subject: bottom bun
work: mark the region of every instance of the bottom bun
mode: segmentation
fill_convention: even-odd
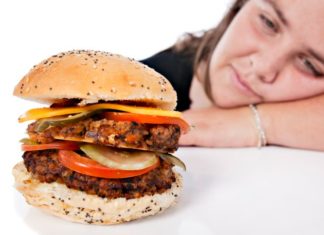
[[[113,199],[104,198],[94,195],[89,195],[84,192],[68,188],[65,184],[57,183],[43,183],[33,177],[26,169],[22,161],[13,167],[13,174],[15,178],[15,186],[24,196],[27,202],[31,205],[41,208],[50,213],[57,216],[74,222],[92,224],[115,224],[129,221],[155,214],[163,211],[175,203],[182,190],[182,178],[180,174],[176,173],[176,180],[172,185],[172,187],[163,193],[150,196],[144,196],[140,198],[132,199],[119,198]]]

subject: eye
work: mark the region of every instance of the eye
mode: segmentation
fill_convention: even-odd
[[[323,76],[323,75],[310,60],[311,59],[309,59],[305,56],[299,56],[300,63],[303,67],[303,70],[307,72],[312,74],[313,76],[318,77]]]
[[[276,23],[273,22],[275,21],[270,20],[268,17],[263,14],[260,14],[259,17],[263,25],[263,26],[267,28],[267,30],[270,30],[274,32],[278,32],[279,29]]]

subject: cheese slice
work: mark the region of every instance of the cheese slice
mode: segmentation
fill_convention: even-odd
[[[105,109],[122,111],[131,113],[140,114],[153,115],[160,116],[177,117],[181,118],[181,112],[175,111],[170,111],[147,107],[132,106],[119,104],[105,103],[100,104],[96,104],[79,107],[52,108],[37,108],[28,110],[26,113],[19,117],[19,122],[23,122],[31,120],[36,120],[42,118],[48,118],[50,117],[66,115],[79,113],[87,111],[98,110],[100,109],[105,110]]]

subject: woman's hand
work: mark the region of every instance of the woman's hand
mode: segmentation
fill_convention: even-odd
[[[244,107],[232,109],[222,109],[215,107],[199,109],[194,109],[183,112],[183,115],[186,121],[193,126],[192,130],[185,135],[181,136],[179,143],[181,145],[191,145],[207,147],[240,147],[257,146],[258,140],[258,134],[255,125],[255,121],[249,107]]]

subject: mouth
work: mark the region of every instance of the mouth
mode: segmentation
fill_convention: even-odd
[[[251,88],[251,86],[243,80],[242,79],[240,75],[236,69],[231,65],[230,64],[231,72],[231,77],[236,87],[242,92],[246,95],[256,97],[259,99],[261,99],[261,96]]]

